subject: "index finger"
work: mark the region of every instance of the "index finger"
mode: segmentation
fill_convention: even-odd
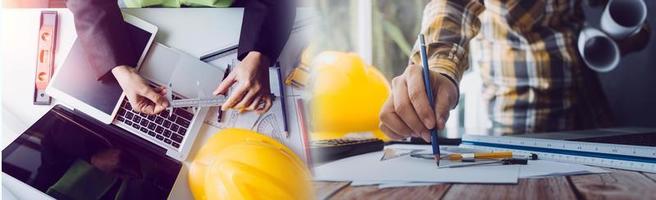
[[[234,76],[231,72],[226,79],[222,80],[218,87],[213,91],[213,95],[225,94],[227,93],[229,88],[235,83],[237,82],[234,78],[235,74]]]
[[[225,111],[226,110],[234,107],[243,97],[247,93],[248,89],[245,85],[240,85],[228,98],[223,104],[221,107],[221,109]]]
[[[422,68],[413,64],[412,66],[408,66],[407,73],[404,74],[407,75],[408,95],[410,98],[411,103],[418,115],[421,119],[427,129],[430,129],[434,128],[436,119],[433,109],[429,101],[427,94],[423,76]]]
[[[141,113],[143,113],[147,115],[151,115],[155,114],[154,112],[155,106],[154,104],[150,104],[148,103],[144,105],[141,109]]]

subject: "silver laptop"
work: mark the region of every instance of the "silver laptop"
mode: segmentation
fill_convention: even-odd
[[[63,65],[58,68],[46,91],[50,95],[56,99],[62,104],[111,126],[117,126],[165,150],[167,156],[182,161],[186,159],[207,113],[207,109],[181,108],[173,109],[171,115],[166,111],[157,115],[150,116],[133,112],[131,107],[116,80],[110,74],[97,80],[88,62],[80,43],[76,41]],[[192,98],[210,94],[218,86],[226,70],[203,62],[198,59],[183,52],[153,42],[157,30],[155,26],[135,17],[124,14],[124,20],[130,24],[129,29],[136,52],[142,52],[137,63],[133,64],[139,68],[139,73],[154,86],[172,84],[174,98]]]
[[[196,58],[183,52],[170,48],[158,43],[153,43],[139,71],[140,75],[151,82],[153,86],[172,85],[173,99],[206,97],[212,95],[212,91],[217,87],[224,76],[225,70],[203,62]],[[140,136],[145,139],[167,149],[167,155],[182,160],[186,158],[207,114],[208,108],[175,108],[170,111],[166,110],[156,115],[139,114],[133,111],[126,98],[124,98],[113,122],[114,124]]]

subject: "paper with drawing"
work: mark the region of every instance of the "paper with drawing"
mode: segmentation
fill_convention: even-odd
[[[565,163],[546,160],[530,160],[527,165],[499,165],[438,169],[432,160],[413,158],[407,155],[381,161],[384,151],[380,151],[335,161],[314,168],[315,180],[342,181],[353,181],[352,186],[365,185],[379,185],[379,187],[397,187],[431,185],[430,183],[448,182],[469,183],[516,183],[516,178],[536,178],[548,176],[557,176],[596,173],[606,173],[607,171],[601,168],[577,164]],[[404,150],[415,149],[430,152],[430,145],[402,145],[398,144],[385,147]],[[463,153],[477,151],[450,146],[442,146],[442,151],[446,153]],[[443,160],[440,165],[457,164],[453,162]]]
[[[400,182],[438,182],[461,183],[516,183],[519,175],[519,166],[515,165],[505,166],[498,165],[456,168],[444,168],[438,169],[433,160],[421,159],[413,158],[409,156],[405,156],[383,161],[379,161],[384,152],[379,151],[343,159],[328,163],[314,168],[315,180],[330,181],[377,181]],[[430,146],[426,145],[391,145],[391,147],[422,149],[426,151],[430,150]],[[449,164],[454,161],[445,161],[440,164]]]

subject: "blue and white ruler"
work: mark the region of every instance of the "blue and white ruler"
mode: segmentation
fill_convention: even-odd
[[[508,150],[520,153],[535,153],[541,159],[606,167],[656,173],[656,147],[637,146],[613,144],[594,143],[546,139],[527,138],[507,136],[487,136],[465,135],[462,139],[461,147],[492,151]]]

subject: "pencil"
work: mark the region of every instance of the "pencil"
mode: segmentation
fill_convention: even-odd
[[[513,153],[509,151],[502,151],[498,152],[481,152],[477,153],[461,154],[457,153],[451,154],[445,157],[450,160],[460,160],[464,158],[486,159],[494,159],[509,158],[513,158]]]
[[[420,56],[422,61],[423,75],[426,93],[428,97],[430,104],[433,110],[435,106],[434,103],[434,98],[430,81],[429,67],[427,57],[425,39],[423,34],[419,34],[420,46]],[[436,161],[436,165],[439,166],[440,154],[440,150],[438,140],[437,129],[435,127],[430,130],[432,150]]]

